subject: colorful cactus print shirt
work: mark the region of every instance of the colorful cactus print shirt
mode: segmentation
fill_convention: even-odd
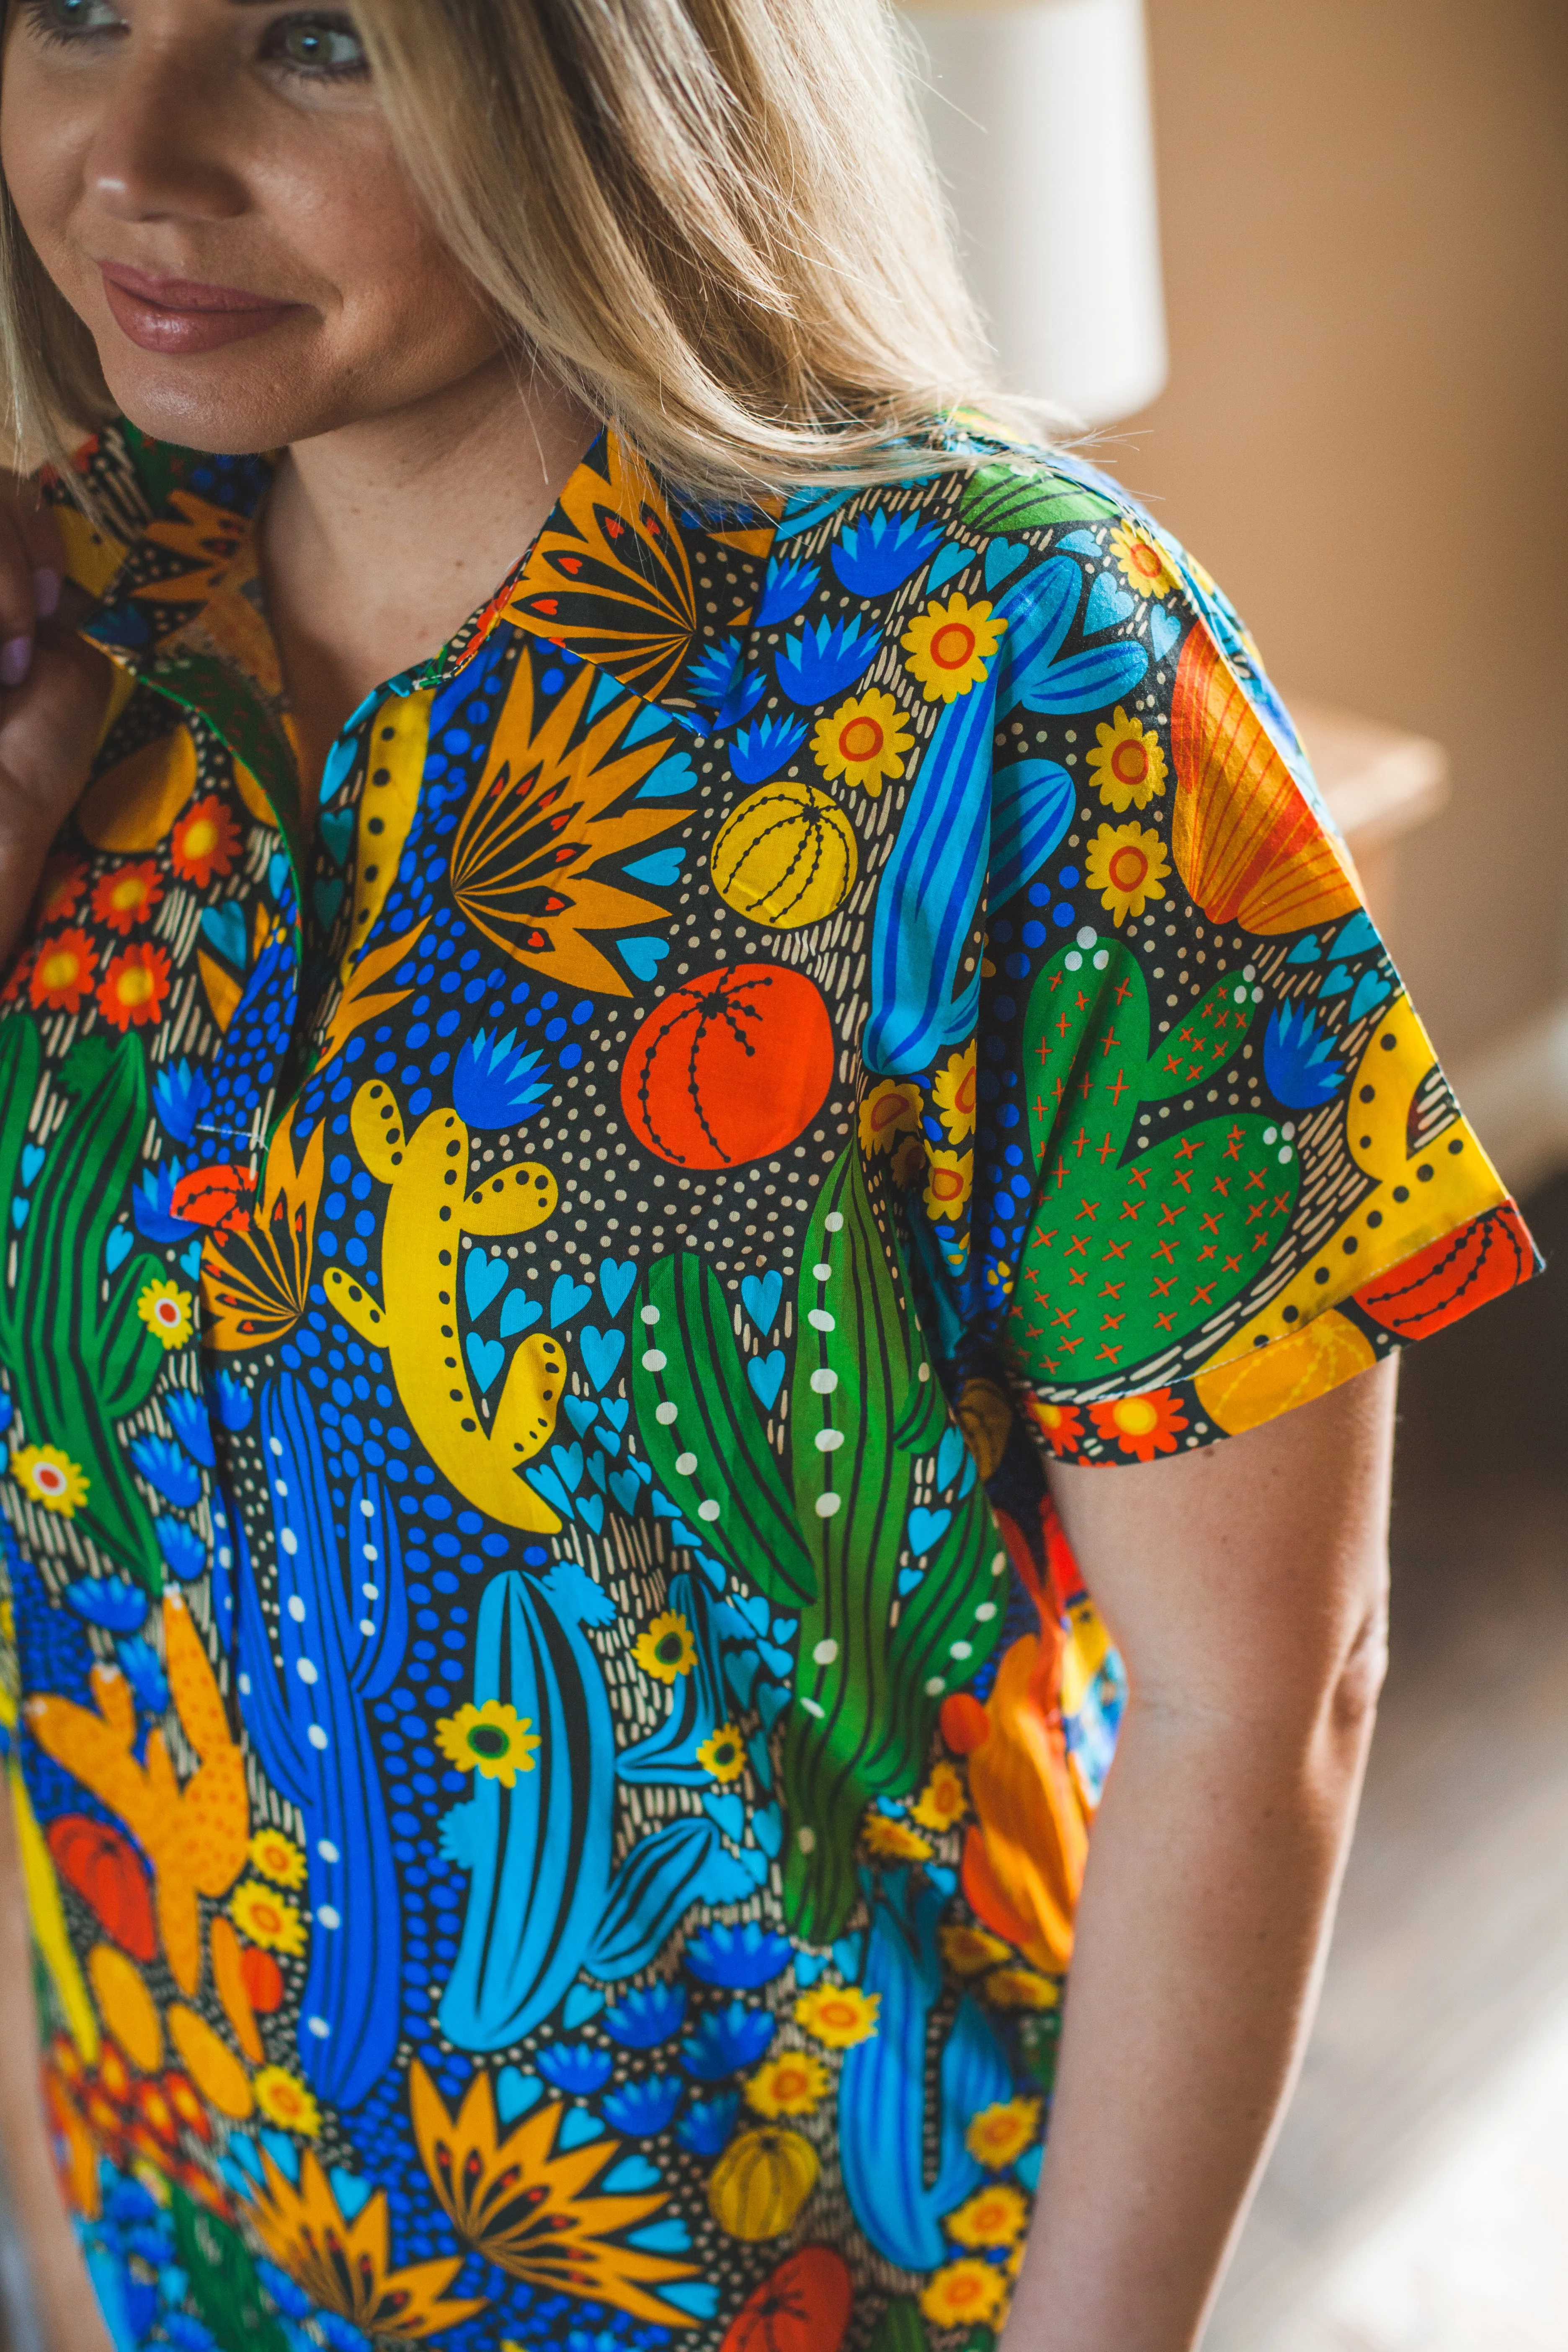
[[[724,514],[694,511],[605,434],[496,598],[430,663],[370,696],[340,736],[308,817],[253,551],[267,463],[183,454],[118,430],[83,453],[100,524],[60,511],[117,684],[93,777],[55,853],[0,1008],[0,1314],[10,1777],[30,1890],[51,2120],[61,2171],[114,2344],[259,2352],[408,2345],[584,2352],[984,2352],[1001,2326],[1035,2188],[1086,1837],[1115,1738],[1124,1678],[1049,1511],[1046,1457],[1129,1466],[1212,1442],[1315,1396],[1526,1276],[1529,1238],[1442,1078],[1251,644],[1209,579],[1108,483],[1069,460],[985,444],[971,470]]]

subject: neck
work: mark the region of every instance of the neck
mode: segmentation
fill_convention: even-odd
[[[568,476],[591,441],[596,422],[552,383],[521,382],[513,362],[499,354],[457,383],[404,411],[354,424],[289,448],[281,465],[263,518],[261,556],[270,621],[277,639],[309,799],[333,737],[360,701],[384,679],[428,657],[497,587],[539,532]]]

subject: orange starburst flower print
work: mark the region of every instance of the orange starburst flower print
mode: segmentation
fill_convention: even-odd
[[[93,891],[92,908],[95,917],[121,937],[128,935],[134,926],[147,919],[163,896],[163,886],[154,863],[145,860],[115,868],[100,878]]]
[[[84,996],[92,991],[97,961],[91,942],[80,929],[70,929],[40,944],[33,967],[29,992],[34,1008],[76,1013]]]
[[[170,982],[170,961],[166,950],[150,944],[137,944],[112,961],[98,992],[98,1003],[107,1021],[122,1031],[149,1024],[160,1019]]]
[[[1084,1428],[1081,1413],[1076,1409],[1030,1396],[1026,1401],[1030,1416],[1047,1442],[1057,1453],[1067,1454],[1077,1451],[1082,1443]]]
[[[174,873],[181,878],[205,887],[214,877],[228,874],[240,845],[240,835],[230,813],[217,794],[207,794],[195,804],[173,829],[172,858]]]
[[[1116,1444],[1122,1452],[1146,1463],[1158,1454],[1176,1452],[1178,1434],[1189,1425],[1178,1401],[1165,1389],[1142,1395],[1091,1404],[1090,1410],[1099,1435]]]

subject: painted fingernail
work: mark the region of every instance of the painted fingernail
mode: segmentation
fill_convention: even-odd
[[[32,654],[32,638],[26,635],[17,635],[0,644],[0,687],[12,688],[19,686],[26,677]]]
[[[41,567],[34,571],[33,581],[36,612],[40,618],[50,618],[58,609],[62,585],[61,574],[52,567]]]

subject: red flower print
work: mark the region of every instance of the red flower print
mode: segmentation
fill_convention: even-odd
[[[1083,1428],[1081,1414],[1077,1408],[1060,1405],[1031,1396],[1026,1400],[1029,1412],[1047,1442],[1058,1454],[1070,1454],[1078,1449],[1082,1441]]]
[[[121,1031],[159,1020],[169,986],[170,966],[166,950],[150,944],[137,944],[111,962],[98,993],[98,1003],[106,1019]]]
[[[228,810],[217,794],[209,794],[196,803],[174,828],[172,845],[173,868],[179,877],[205,887],[215,875],[227,875],[239,846],[240,835]]]
[[[29,985],[33,1007],[76,1013],[84,995],[92,989],[95,974],[95,953],[91,942],[80,929],[72,928],[39,944]]]
[[[1142,1395],[1091,1404],[1089,1409],[1100,1437],[1117,1444],[1122,1451],[1145,1463],[1152,1460],[1156,1453],[1170,1454],[1176,1450],[1177,1433],[1189,1426],[1179,1402],[1167,1389]]]
[[[218,1165],[195,1170],[179,1179],[174,1188],[170,1204],[172,1215],[222,1233],[244,1233],[249,1223],[248,1201],[255,1189],[255,1179],[249,1171],[232,1165]]]
[[[150,861],[118,867],[100,879],[93,892],[92,908],[96,917],[122,937],[149,916],[163,893],[155,865]]]

